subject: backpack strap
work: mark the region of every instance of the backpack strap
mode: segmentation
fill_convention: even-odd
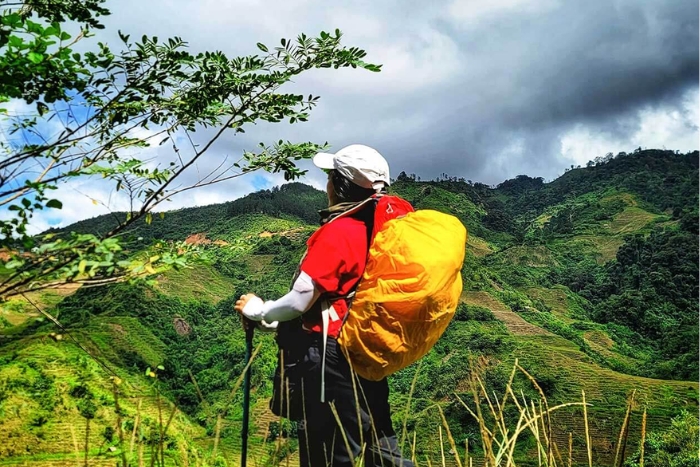
[[[327,298],[322,301],[321,311],[322,325],[322,336],[323,346],[321,372],[321,392],[320,401],[325,403],[325,372],[326,354],[329,326],[331,320],[336,321],[340,319],[337,314],[330,300]],[[362,277],[360,277],[350,291],[344,295],[333,296],[334,299],[344,299],[348,308],[343,318],[343,322],[340,330],[348,317],[353,300],[356,294],[356,290],[361,281]],[[366,224],[367,229],[367,256],[369,256],[369,251],[373,230],[374,222]],[[363,207],[370,203],[374,204],[373,208],[376,208],[377,200],[380,195],[376,195],[362,203],[354,212],[358,212]],[[372,214],[374,216],[374,209]]]
[[[321,313],[322,321],[322,341],[321,378],[321,383],[320,402],[325,403],[325,373],[326,353],[330,318],[331,313],[335,314],[335,320],[339,319],[332,305],[325,299],[322,303],[322,309]]]

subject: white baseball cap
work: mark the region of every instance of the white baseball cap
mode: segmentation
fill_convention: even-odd
[[[364,188],[372,188],[378,191],[386,185],[390,185],[390,175],[388,163],[380,153],[371,147],[359,144],[354,144],[345,147],[334,153],[318,153],[313,158],[313,164],[322,169],[329,170],[334,169],[354,183]]]

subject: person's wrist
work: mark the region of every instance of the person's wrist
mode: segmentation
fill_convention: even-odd
[[[262,321],[264,313],[263,312],[263,308],[264,302],[260,297],[254,296],[249,299],[245,305],[242,310],[242,314],[247,318],[253,321],[257,322]]]

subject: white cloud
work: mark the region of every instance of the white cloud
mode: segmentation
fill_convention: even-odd
[[[588,161],[611,152],[615,153],[629,150],[630,146],[618,140],[611,134],[579,124],[561,136],[561,154],[575,165],[585,165]]]
[[[687,93],[679,107],[671,108],[660,106],[647,106],[640,111],[640,121],[639,130],[631,136],[630,142],[633,147],[664,148],[685,152],[698,149],[698,127],[699,121],[698,100],[699,94],[697,89]]]
[[[633,125],[632,131],[624,135],[619,135],[593,124],[578,124],[560,136],[561,148],[561,155],[575,165],[584,165],[590,160],[608,153],[629,152],[637,147],[677,150],[684,152],[696,150],[699,146],[698,117],[698,89],[685,93],[679,106],[646,106],[637,111],[632,117],[627,117],[626,125]]]
[[[463,69],[464,65],[459,48],[452,38],[432,27],[425,26],[405,31],[401,36],[386,37],[372,45],[370,54],[366,61],[382,65],[382,71],[378,73],[350,69],[342,70],[327,70],[313,73],[310,84],[316,86],[321,85],[331,92],[361,96],[372,107],[381,105],[381,101],[372,105],[370,99],[393,100],[394,96],[398,96],[402,99],[411,99],[414,92],[433,92],[441,87]]]

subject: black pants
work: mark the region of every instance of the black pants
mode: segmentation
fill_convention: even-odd
[[[402,457],[396,434],[392,426],[388,400],[389,390],[387,380],[376,382],[366,380],[353,374],[345,358],[339,350],[336,340],[329,338],[327,344],[325,370],[325,403],[320,403],[321,387],[321,361],[323,353],[321,339],[314,339],[309,346],[306,360],[308,367],[304,369],[304,417],[298,424],[300,463],[302,467],[339,467],[350,466],[364,458],[364,467],[382,466],[387,467],[413,467],[413,462]]]

